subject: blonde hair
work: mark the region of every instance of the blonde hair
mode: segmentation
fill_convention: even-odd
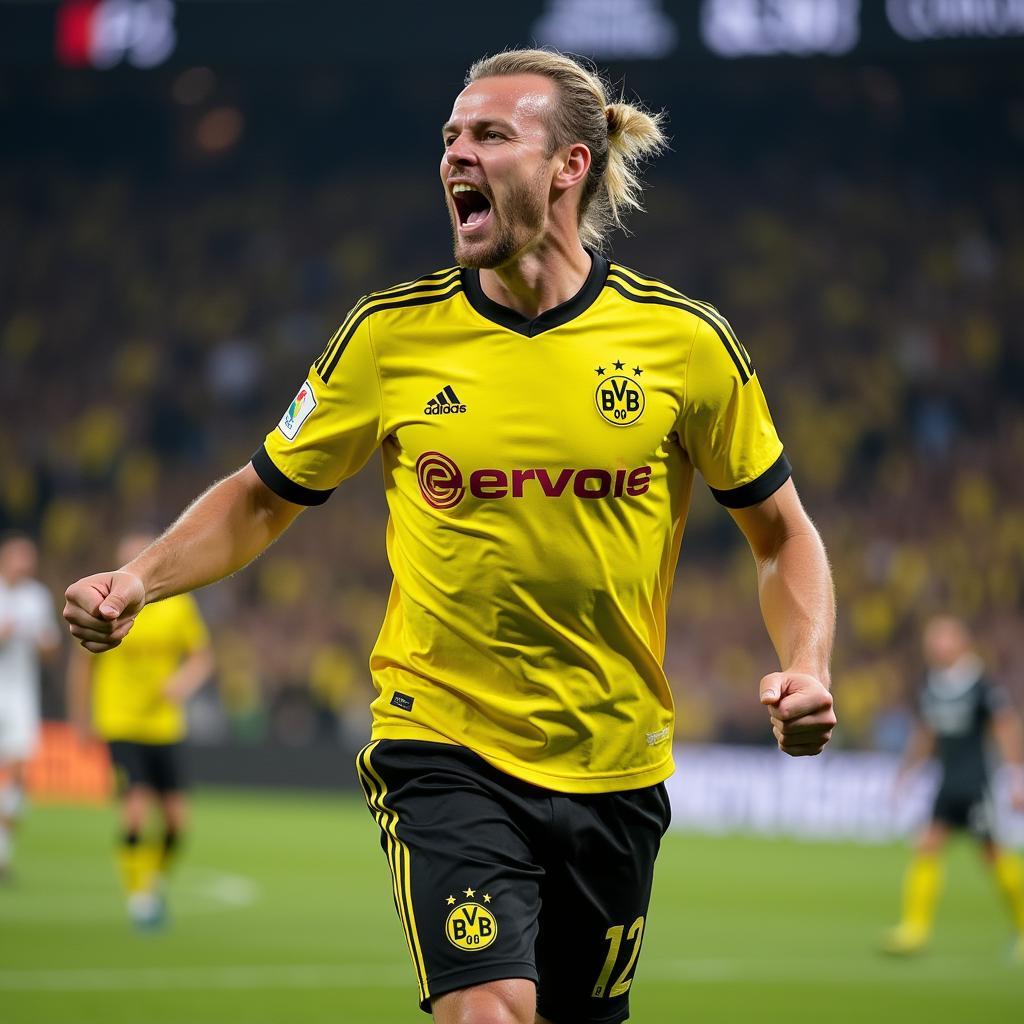
[[[467,72],[466,86],[482,78],[530,74],[545,76],[557,85],[560,100],[549,119],[553,150],[576,143],[585,143],[591,154],[591,166],[583,187],[578,215],[580,237],[584,244],[601,251],[613,229],[626,230],[622,217],[629,211],[642,211],[643,184],[639,174],[642,163],[668,146],[663,128],[664,113],[651,113],[621,97],[612,103],[610,85],[597,73],[568,56],[553,50],[528,49],[505,51],[476,61]]]

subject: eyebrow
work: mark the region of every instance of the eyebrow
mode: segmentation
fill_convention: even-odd
[[[468,125],[478,131],[482,129],[494,127],[498,128],[510,133],[514,131],[513,126],[508,122],[501,119],[493,118],[484,118],[477,120],[470,119]],[[441,129],[442,135],[456,131],[457,127],[456,122],[449,121],[444,124]]]

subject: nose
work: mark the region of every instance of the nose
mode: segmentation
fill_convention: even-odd
[[[460,134],[448,146],[445,153],[445,161],[452,166],[465,166],[476,162],[475,155],[464,134]]]

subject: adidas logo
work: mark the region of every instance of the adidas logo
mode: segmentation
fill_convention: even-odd
[[[466,405],[461,403],[451,385],[447,385],[432,398],[428,402],[424,411],[426,415],[442,415],[464,413],[468,410]]]

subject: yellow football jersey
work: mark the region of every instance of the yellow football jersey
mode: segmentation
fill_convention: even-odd
[[[352,309],[252,462],[264,482],[287,501],[318,505],[380,447],[390,514],[386,542],[394,579],[384,623],[369,664],[379,694],[373,705],[373,739],[417,739],[462,744],[511,775],[560,792],[619,791],[657,783],[672,773],[673,705],[663,666],[666,612],[695,468],[721,503],[734,508],[756,504],[782,486],[790,471],[747,353],[716,309],[595,255],[589,277],[575,298],[530,320],[484,295],[476,270],[453,268],[365,297]]]
[[[179,741],[185,734],[184,708],[163,696],[163,688],[187,656],[209,646],[210,639],[194,599],[188,595],[178,595],[145,607],[136,620],[130,632],[118,647],[95,658],[92,663],[93,721],[97,733],[107,740],[124,740],[146,743],[167,743]]]

